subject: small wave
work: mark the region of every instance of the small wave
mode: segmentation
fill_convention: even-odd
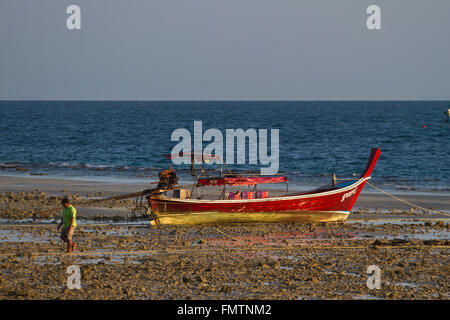
[[[86,168],[90,168],[95,169],[100,168],[104,169],[102,168],[109,168],[114,166],[103,164],[81,164]]]

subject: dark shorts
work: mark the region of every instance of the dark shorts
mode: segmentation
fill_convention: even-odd
[[[64,241],[68,241],[68,240],[72,241],[72,238],[76,227],[72,227],[69,233],[69,227],[65,228],[63,226],[60,237]]]

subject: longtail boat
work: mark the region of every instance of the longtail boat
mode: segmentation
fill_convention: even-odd
[[[172,169],[166,171],[164,176],[160,175],[159,192],[153,191],[151,195],[147,197],[151,213],[151,224],[194,224],[217,223],[256,222],[301,222],[305,223],[314,222],[336,222],[346,220],[363,188],[370,176],[380,155],[379,148],[372,148],[369,159],[365,169],[359,178],[337,182],[334,175],[331,184],[308,191],[288,194],[288,178],[284,176],[263,176],[226,173],[221,172],[220,176],[197,176],[193,185],[192,194],[189,190],[176,187],[177,180]],[[286,194],[269,197],[266,191],[257,191],[257,185],[272,183],[286,183]],[[207,187],[221,187],[222,191],[218,199],[205,199],[198,190],[198,197],[193,197],[194,188],[205,188]],[[238,186],[255,187],[252,191],[243,193],[244,197],[237,192],[227,192],[227,187]],[[167,190],[172,190],[172,195],[168,195]]]

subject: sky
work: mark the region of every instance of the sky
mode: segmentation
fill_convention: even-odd
[[[0,100],[446,100],[450,99],[450,1],[444,0],[151,0],[1,0],[0,5]],[[66,26],[66,8],[74,3],[81,8],[81,30],[69,30]],[[381,30],[369,30],[366,25],[368,5],[378,5],[381,9]]]

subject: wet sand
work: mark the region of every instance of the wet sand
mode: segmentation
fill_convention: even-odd
[[[133,205],[133,201],[109,201],[88,206],[83,205],[87,199],[142,190],[148,186],[110,184],[37,178],[0,177],[0,299],[343,299],[448,299],[449,257],[449,217],[417,211],[410,211],[408,206],[399,203],[394,205],[387,196],[364,193],[355,205],[360,208],[354,211],[346,223],[296,224],[245,224],[150,227],[148,219],[132,219],[127,208]],[[65,247],[55,230],[60,211],[47,219],[32,221],[32,211],[58,205],[62,195],[71,195],[78,212],[78,225],[74,238],[78,245],[76,253],[71,255],[64,254]],[[422,206],[449,211],[450,198],[442,196],[402,196]],[[79,265],[81,270],[81,289],[67,289],[68,265]],[[381,289],[369,289],[366,282],[369,276],[366,272],[369,265],[377,265],[381,270]]]

